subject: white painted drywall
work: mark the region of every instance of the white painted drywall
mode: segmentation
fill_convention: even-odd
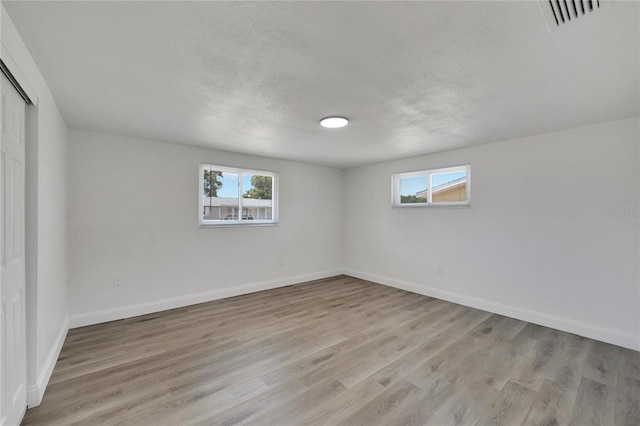
[[[640,349],[639,210],[639,120],[634,118],[514,140],[373,165],[347,170],[345,176],[345,265],[350,274],[544,324],[618,344]],[[467,209],[391,209],[391,173],[467,164],[472,166],[472,207]],[[442,276],[435,273],[438,266],[444,267]]]
[[[185,146],[76,130],[70,130],[70,257],[69,306],[72,326],[94,323],[295,282],[337,274],[342,265],[342,196],[343,170]],[[198,182],[199,164],[204,163],[279,172],[280,176],[280,210],[278,226],[215,228],[198,228]],[[124,285],[114,286],[114,276],[120,276]]]
[[[27,164],[26,199],[27,211],[26,278],[28,374],[28,401],[30,407],[39,404],[56,361],[67,331],[67,249],[68,245],[67,210],[67,190],[68,130],[44,79],[3,6],[1,14],[1,31],[2,57],[36,104],[27,108]]]

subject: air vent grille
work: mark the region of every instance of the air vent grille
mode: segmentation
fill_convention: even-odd
[[[540,4],[542,8],[550,30],[556,29],[577,20],[594,12],[600,9],[600,0],[539,0]]]

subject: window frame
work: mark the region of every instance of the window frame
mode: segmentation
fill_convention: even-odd
[[[453,166],[424,170],[406,172],[392,173],[392,208],[438,208],[461,207],[471,207],[471,164],[465,164],[463,165]],[[432,202],[432,176],[444,173],[459,172],[462,171],[466,172],[466,201]],[[423,203],[401,203],[401,194],[400,183],[402,178],[422,177],[426,177],[427,183],[427,202]]]
[[[279,176],[278,172],[216,165],[211,163],[201,163],[199,167],[198,186],[198,219],[199,227],[203,227],[207,228],[212,227],[245,226],[273,226],[278,224],[278,212]],[[204,183],[204,170],[212,170],[238,174],[238,219],[223,220],[219,219],[215,220],[209,219],[204,219],[205,198],[203,193]],[[247,174],[256,174],[262,176],[268,176],[272,178],[272,204],[271,209],[272,215],[272,219],[268,220],[249,219],[242,219],[243,204],[242,177]]]

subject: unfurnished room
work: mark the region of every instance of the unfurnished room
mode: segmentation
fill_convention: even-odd
[[[438,1],[1,1],[0,17],[0,241],[0,425],[250,425],[257,426],[340,425],[511,425],[640,426],[640,1],[603,0]]]

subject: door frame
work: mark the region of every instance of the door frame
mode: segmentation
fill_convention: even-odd
[[[25,176],[24,187],[24,197],[23,220],[25,232],[24,239],[25,272],[24,295],[25,323],[25,340],[26,402],[25,411],[32,406],[30,394],[32,385],[36,383],[37,365],[36,353],[35,318],[37,306],[36,289],[30,279],[33,272],[33,262],[36,258],[33,244],[37,242],[36,238],[32,240],[34,221],[29,216],[29,211],[33,210],[34,205],[33,200],[37,200],[33,190],[37,184],[30,175],[37,167],[36,139],[38,126],[37,113],[37,105],[27,91],[14,75],[12,69],[19,71],[18,67],[14,64],[10,56],[5,55],[5,47],[3,44],[0,60],[0,71],[8,80],[25,102],[24,138],[25,152],[24,172]],[[6,65],[5,58],[13,64]]]

